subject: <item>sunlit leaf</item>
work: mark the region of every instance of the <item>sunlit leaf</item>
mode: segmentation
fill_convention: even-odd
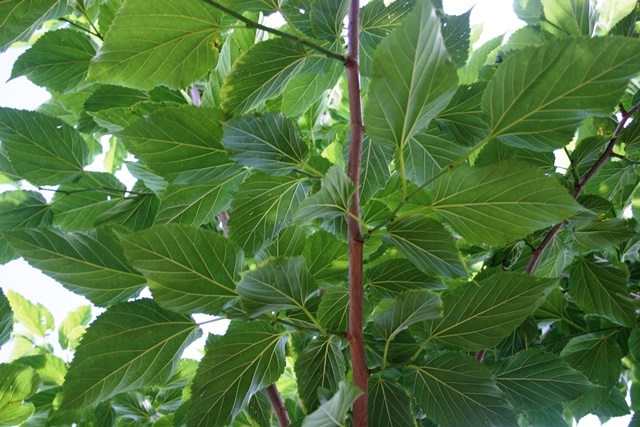
[[[216,64],[218,57],[217,45],[221,44],[220,26],[221,12],[203,2],[193,2],[186,0],[128,0],[119,10],[105,37],[104,43],[90,65],[88,79],[95,82],[108,83],[143,89],[150,89],[160,84],[173,88],[182,88],[202,77]]]
[[[38,390],[40,379],[35,370],[30,367],[18,364],[0,364],[0,390],[2,390],[2,395],[0,398],[0,425],[5,426],[17,425],[27,420],[34,413],[35,408],[33,403],[23,401]]]
[[[45,20],[51,19],[65,15],[68,9],[68,5],[67,1],[62,0],[36,0],[32,1],[18,0],[7,0],[0,3],[0,37],[0,52],[4,52],[12,43],[22,40],[26,40],[42,25]]]
[[[0,288],[0,346],[1,346],[8,342],[11,336],[13,328],[13,321],[14,317],[12,309],[9,301]]]
[[[9,289],[6,294],[12,312],[14,320],[26,327],[28,331],[37,336],[44,338],[48,332],[54,328],[54,320],[53,316],[49,310],[39,303],[35,304],[31,302],[19,294]]]

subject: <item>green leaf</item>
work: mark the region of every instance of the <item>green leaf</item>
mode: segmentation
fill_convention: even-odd
[[[67,369],[65,361],[58,357],[52,354],[34,354],[36,355],[24,356],[17,359],[12,363],[20,364],[31,367],[36,371],[44,386],[57,386],[62,385]]]
[[[88,71],[89,64],[96,52],[89,37],[83,33],[70,29],[62,29],[55,31],[47,32],[34,43],[32,47],[20,56],[13,65],[11,77],[25,76],[35,84],[60,93],[69,91],[77,87],[84,79]]]
[[[270,13],[281,9],[281,4],[287,0],[224,0],[220,2],[238,12],[263,12],[266,16]]]
[[[277,239],[263,250],[256,254],[256,261],[260,262],[272,257],[291,257],[300,255],[303,251],[307,240],[306,231],[304,228],[296,226],[292,226],[286,228],[279,232]],[[312,264],[311,263],[307,257],[308,264]]]
[[[53,225],[67,231],[87,230],[94,227],[99,217],[117,204],[120,199],[125,195],[126,188],[113,174],[94,172],[87,172],[76,181],[61,184],[52,199],[51,208],[53,215]]]
[[[231,159],[244,166],[252,167],[263,172],[274,175],[285,175],[296,169],[305,170],[304,159],[308,153],[308,148],[301,135],[296,125],[282,114],[268,114],[264,115],[248,115],[228,121],[224,126],[224,136],[222,140],[223,145],[231,152]]]
[[[14,316],[9,300],[0,288],[0,346],[6,344],[9,340],[11,336],[13,329],[13,322]]]
[[[364,112],[364,120],[368,135],[376,142],[388,143],[401,149],[410,138],[423,132],[435,116],[446,107],[454,93],[457,82],[455,67],[450,59],[440,32],[439,22],[429,1],[424,1],[413,10],[396,30],[381,43],[374,56],[373,63],[373,75]]]
[[[305,259],[300,257],[292,258],[275,258],[270,260],[254,269],[244,273],[241,280],[236,287],[238,294],[241,298],[242,305],[251,317],[255,317],[266,312],[288,309],[299,309],[306,311],[305,305],[312,292],[317,291],[317,286],[307,267]]]
[[[156,302],[163,307],[183,314],[198,313],[218,314],[225,305],[237,296],[235,289],[235,280],[243,266],[243,256],[239,248],[215,232],[200,228],[177,225],[155,226],[140,232],[120,236],[125,254],[135,268],[144,275]]]
[[[484,139],[488,134],[488,128],[481,107],[481,103],[486,84],[485,82],[480,82],[469,85],[460,85],[453,97],[445,109],[436,116],[436,121],[446,133],[450,135],[460,144],[467,146],[474,145]]]
[[[479,282],[473,281],[460,286],[442,295],[443,309],[443,316],[441,320],[432,320],[427,322],[426,329],[432,337],[448,347],[470,350],[480,350],[494,346],[516,329],[543,301],[547,293],[557,282],[553,279],[542,279],[518,273],[503,272],[491,276]],[[499,323],[494,319],[500,319]]]
[[[279,230],[291,224],[293,219],[293,215],[306,193],[306,186],[304,181],[289,177],[275,177],[259,174],[254,174],[243,183],[235,194],[230,211],[229,232],[230,238],[244,249],[246,254],[251,256],[277,236]]]
[[[616,323],[631,327],[635,326],[637,322],[636,315],[636,305],[629,296],[628,279],[628,273],[605,260],[597,258],[580,258],[571,266],[569,280],[569,291],[572,298],[575,302],[585,313],[600,315]]]
[[[77,130],[58,119],[52,118],[36,112],[4,108],[0,108],[0,138],[3,148],[17,173],[35,185],[55,185],[71,179],[77,176],[88,162],[89,150],[83,138]]]
[[[337,427],[345,425],[345,418],[352,405],[363,392],[358,388],[350,384],[340,381],[338,390],[332,397],[316,410],[305,418],[302,422],[301,427]]]
[[[480,47],[473,52],[464,67],[458,69],[459,82],[460,84],[469,85],[478,81],[478,76],[480,72],[486,64],[494,64],[495,60],[494,57],[490,57],[490,55],[495,54],[495,51],[502,43],[504,35],[500,35],[486,42]]]
[[[326,291],[322,297],[317,312],[317,318],[319,323],[327,329],[342,331],[347,331],[348,321],[349,299],[349,294],[347,288],[335,287]]]
[[[233,115],[241,115],[259,106],[265,101],[276,96],[281,93],[289,82],[300,72],[308,55],[301,44],[284,39],[272,39],[255,45],[235,62],[222,87],[223,109]]]
[[[540,46],[520,50],[508,56],[500,66],[487,87],[483,99],[483,110],[488,117],[491,137],[498,137],[504,142],[513,146],[541,151],[550,151],[564,146],[570,141],[576,129],[587,116],[608,116],[624,92],[629,78],[635,75],[640,64],[640,41],[626,38],[605,37],[599,38],[569,38]]]
[[[319,390],[324,394],[327,392],[334,393],[338,390],[339,382],[344,378],[346,371],[345,359],[342,350],[342,344],[337,336],[321,336],[314,339],[300,354],[294,363],[294,370],[298,383],[298,395],[307,412],[314,410],[320,405]]]
[[[193,382],[187,416],[188,424],[216,427],[226,426],[247,404],[250,398],[260,390],[275,382],[283,372],[285,367],[285,349],[286,337],[282,329],[273,326],[266,322],[252,322],[250,323],[232,323],[225,336],[216,338],[210,341]]]
[[[134,191],[137,195],[133,197],[129,197],[118,200],[115,204],[96,218],[96,225],[111,224],[115,224],[133,231],[137,231],[151,227],[158,208],[159,202],[158,198],[154,194],[144,187],[135,186]]]
[[[516,0],[513,5],[513,9],[517,17],[528,24],[534,25],[538,25],[543,17],[543,8],[541,0]]]
[[[556,35],[565,34],[572,36],[592,36],[596,21],[596,13],[589,0],[541,0],[544,14],[544,20],[542,23],[542,28]]]
[[[494,377],[498,384],[507,394],[516,407],[532,410],[545,408],[556,404],[575,400],[594,387],[580,372],[573,369],[556,355],[550,354],[534,349],[530,349],[518,353],[511,357],[502,360],[492,367]]]
[[[394,382],[379,375],[369,379],[368,401],[368,415],[370,419],[375,421],[380,426],[396,426],[416,427],[416,417],[412,410],[411,397],[405,388]]]
[[[50,208],[45,199],[40,193],[32,191],[19,190],[0,193],[0,230],[12,230],[24,228],[35,228],[50,225],[52,221],[52,215]]]
[[[413,324],[427,320],[440,319],[442,316],[442,302],[439,295],[427,290],[413,290],[404,292],[398,295],[384,313],[373,319],[373,333],[387,341],[393,340],[398,334]]]
[[[385,298],[391,299],[396,295],[404,291],[420,289],[442,290],[448,288],[441,280],[427,276],[406,259],[392,259],[366,268],[365,273],[365,279],[367,284],[372,287]]]
[[[161,384],[169,378],[177,365],[183,350],[200,335],[200,330],[190,318],[158,307],[152,300],[143,300],[118,304],[110,308],[91,324],[76,351],[63,386],[63,398],[60,411],[87,407],[121,393],[147,386]]]
[[[517,426],[516,418],[510,406],[504,398],[502,392],[491,378],[489,369],[477,362],[471,357],[465,355],[452,353],[443,353],[416,366],[412,366],[407,370],[405,378],[408,387],[416,399],[419,406],[428,417],[444,427],[449,426],[461,427],[465,426],[474,427],[482,425]]]
[[[232,193],[237,190],[245,176],[245,172],[241,171],[234,175],[218,182],[198,184],[170,184],[162,195],[159,208],[154,220],[154,224],[164,224],[174,222],[198,226],[215,221],[215,217],[228,206]]]
[[[438,180],[434,190],[432,208],[459,233],[471,243],[488,243],[494,245],[506,245],[535,231],[558,223],[582,209],[562,186],[539,170],[516,161],[506,161],[488,167],[480,168],[459,167]]]
[[[361,160],[360,187],[360,196],[361,204],[363,205],[382,188],[384,188],[390,177],[389,165],[393,158],[393,150],[388,146],[373,143],[369,137],[364,137]]]
[[[3,233],[13,248],[33,266],[62,284],[70,290],[86,297],[93,303],[99,306],[109,306],[137,295],[145,283],[145,279],[127,263],[119,243],[111,231],[105,228],[83,232],[74,232],[68,233],[55,228],[40,228],[28,230],[17,230]]]
[[[337,62],[333,62],[329,64],[329,70],[317,73],[307,73],[298,75],[291,79],[284,90],[283,95],[281,109],[282,113],[288,117],[297,117],[305,113],[314,104],[323,97],[326,91],[334,87],[345,69]]]
[[[81,337],[84,333],[88,324],[92,321],[91,305],[85,305],[79,307],[73,311],[69,312],[66,318],[61,323],[58,328],[58,341],[62,349],[67,350],[75,350],[79,343]]]
[[[326,0],[324,1],[316,1],[311,3],[310,18],[312,29],[316,37],[320,39],[335,40],[340,40],[343,32],[343,22],[348,13],[349,7],[349,0]]]
[[[484,145],[474,163],[474,167],[479,167],[492,166],[508,160],[517,160],[539,169],[546,174],[550,171],[554,169],[555,156],[553,152],[540,152],[509,146],[495,139]]]
[[[104,43],[100,48],[89,68],[88,81],[114,84],[142,89],[150,89],[161,84],[176,89],[185,87],[204,76],[208,71],[216,65],[218,58],[218,46],[221,42],[220,28],[221,12],[201,2],[194,2],[186,0],[127,0],[119,10],[105,37]]]
[[[222,135],[221,112],[213,108],[200,108],[193,106],[161,110],[145,117],[124,130],[119,134],[128,150],[148,166],[155,173],[170,179],[181,173],[197,173],[201,171],[219,168],[226,176],[237,169],[231,167],[225,150],[221,143]]]
[[[28,331],[39,337],[44,338],[50,330],[54,329],[54,319],[52,314],[42,305],[32,303],[14,291],[8,290],[6,296],[10,304],[14,320],[26,327]]]
[[[341,281],[345,281],[347,277],[348,261],[348,249],[347,244],[339,240],[332,234],[323,230],[318,230],[306,239],[306,243],[302,254],[305,258],[310,272],[316,280],[334,283]]]
[[[348,215],[355,187],[353,183],[347,176],[342,167],[335,165],[331,167],[322,180],[322,188],[318,192],[302,201],[299,206],[294,216],[295,221],[300,224],[304,224],[319,218],[326,220],[343,215]]]
[[[0,364],[0,390],[2,390],[2,395],[0,398],[0,425],[5,426],[17,425],[27,420],[34,413],[35,409],[34,403],[24,402],[24,400],[38,391],[40,380],[35,370],[30,367],[17,364]]]
[[[601,331],[579,336],[572,338],[562,350],[560,356],[574,368],[583,373],[593,384],[602,386],[609,388],[618,382],[621,371],[621,365],[620,360],[623,355],[614,335],[609,332]]]
[[[35,0],[31,1],[19,0],[7,0],[0,3],[0,37],[0,52],[4,52],[10,45],[17,41],[26,40],[47,20],[62,16],[67,12],[68,6],[67,2],[63,0]]]
[[[380,43],[388,35],[401,23],[403,19],[416,3],[415,0],[396,0],[387,6],[383,0],[373,0],[360,9],[360,29],[361,53],[361,69],[363,74],[367,76],[371,75],[371,67],[373,54]]]
[[[472,9],[458,16],[443,15],[441,18],[442,22],[441,29],[443,40],[448,51],[455,65],[459,67],[463,66],[467,60],[470,48],[470,17]]]
[[[396,220],[389,224],[385,238],[387,243],[396,247],[417,267],[425,274],[442,276],[447,278],[458,277],[467,277],[468,274],[456,246],[452,235],[439,223],[431,219],[418,215],[414,215]]]
[[[403,151],[406,178],[412,181],[417,185],[423,185],[429,181],[446,167],[456,161],[467,153],[468,149],[454,142],[450,138],[437,128],[431,128],[428,132],[411,138],[405,145]]]
[[[576,244],[579,251],[584,254],[591,251],[604,249],[610,246],[615,246],[633,237],[636,233],[624,219],[614,218],[603,221],[590,221],[576,226],[573,230],[574,243]]]

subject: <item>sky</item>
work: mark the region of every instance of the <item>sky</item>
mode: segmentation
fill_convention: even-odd
[[[57,324],[61,322],[69,312],[81,305],[91,304],[85,298],[66,290],[63,286],[30,266],[24,260],[18,259],[0,267],[0,286],[5,292],[10,289],[19,293],[33,303],[40,303],[52,312]],[[445,12],[452,15],[464,13],[473,7],[471,18],[471,25],[483,24],[483,31],[479,43],[489,40],[501,34],[511,32],[524,25],[512,11],[512,0],[443,0]],[[50,97],[45,90],[34,85],[23,76],[9,81],[12,65],[15,60],[26,48],[22,47],[15,47],[0,55],[0,107],[32,110]],[[204,337],[185,352],[187,357],[197,358],[204,343]],[[618,427],[627,426],[631,416],[629,416],[614,419],[602,425],[608,427]],[[576,427],[593,427],[601,425],[596,416],[586,416]],[[216,322],[205,326],[206,332],[223,333],[226,327],[226,322]],[[0,351],[0,363],[8,360],[10,345],[6,345]],[[200,316],[194,320],[201,322],[210,317]],[[94,307],[92,311],[95,316],[102,311]],[[0,186],[0,191],[8,189]]]

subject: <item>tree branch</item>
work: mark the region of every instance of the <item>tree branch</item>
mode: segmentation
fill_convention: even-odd
[[[348,36],[348,57],[345,64],[347,74],[350,112],[350,146],[348,168],[347,174],[355,185],[356,190],[353,196],[348,219],[349,271],[349,321],[347,337],[350,345],[350,351],[354,381],[355,385],[361,389],[363,393],[354,404],[352,417],[353,427],[368,427],[368,383],[369,371],[366,364],[363,331],[363,302],[364,298],[363,279],[363,245],[362,232],[360,224],[360,202],[359,195],[362,148],[364,130],[360,89],[359,52],[359,38],[360,4],[359,0],[351,0],[349,11]]]
[[[286,427],[291,424],[286,407],[285,408],[284,403],[277,388],[275,384],[272,384],[266,388],[266,392],[275,414],[278,421],[278,425],[281,427]]]
[[[596,162],[582,178],[580,181],[575,183],[572,195],[574,199],[578,198],[585,187],[589,182],[600,170],[607,160],[615,156],[614,149],[617,141],[628,121],[634,114],[640,110],[640,102],[632,107],[629,111],[622,111],[622,116],[615,130],[612,138],[609,142],[604,152]],[[525,271],[528,275],[532,273],[539,259],[543,252],[561,228],[564,222],[554,226],[545,237],[538,247],[533,250],[531,257]]]
[[[206,3],[232,16],[242,22],[246,24],[247,28],[255,28],[301,44],[321,53],[330,58],[343,62],[347,59],[342,55],[308,40],[258,23],[212,0],[201,0]]]

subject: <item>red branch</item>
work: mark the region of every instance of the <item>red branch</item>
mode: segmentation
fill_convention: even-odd
[[[275,384],[272,384],[266,388],[266,392],[268,397],[277,419],[279,427],[286,427],[291,424],[288,413],[280,394]]]
[[[368,427],[368,416],[367,412],[368,400],[367,396],[369,371],[366,364],[363,333],[363,302],[364,298],[363,281],[363,243],[360,225],[356,218],[360,218],[360,207],[359,190],[362,146],[364,130],[360,89],[359,58],[359,38],[360,4],[359,0],[351,0],[349,12],[348,39],[348,55],[345,64],[347,74],[350,112],[350,147],[348,169],[347,173],[356,188],[350,208],[351,215],[348,219],[349,261],[349,321],[347,337],[350,345],[350,352],[355,385],[363,391],[363,395],[354,403],[352,417],[353,427]]]
[[[588,183],[600,170],[607,160],[614,156],[614,149],[617,141],[628,121],[633,115],[640,110],[640,102],[632,107],[629,111],[623,111],[622,116],[615,130],[612,138],[609,142],[604,152],[596,162],[582,178],[580,181],[575,183],[572,195],[574,199],[578,198],[585,187]],[[543,252],[562,227],[564,222],[555,225],[545,237],[538,247],[533,250],[530,260],[524,273],[531,274]]]

